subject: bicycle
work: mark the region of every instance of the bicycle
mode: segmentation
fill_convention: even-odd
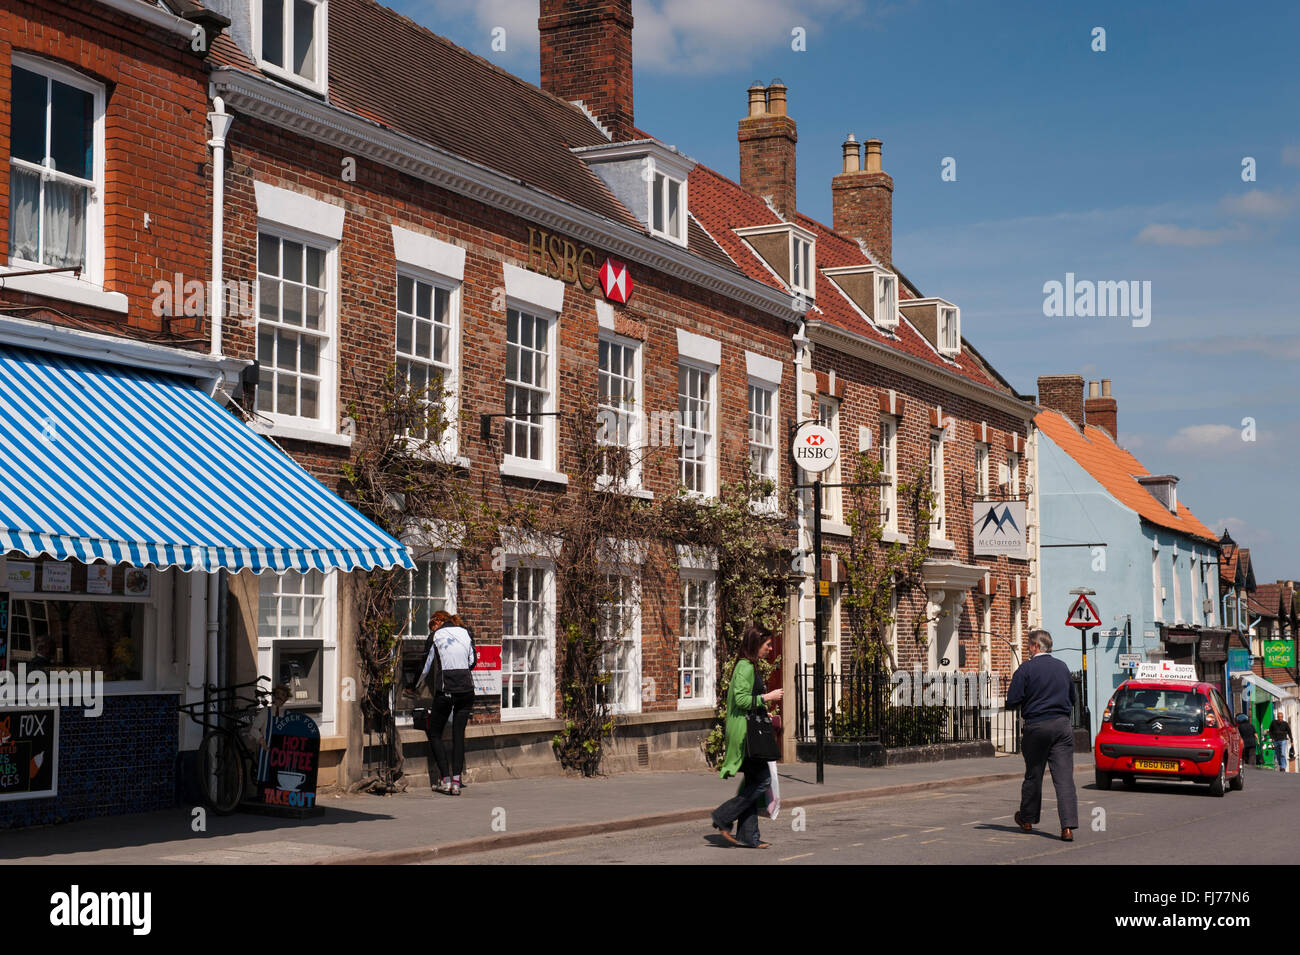
[[[200,797],[205,806],[218,815],[227,815],[235,812],[245,796],[250,782],[255,776],[255,755],[245,743],[244,736],[259,709],[271,704],[270,677],[260,676],[257,680],[225,687],[205,685],[205,700],[179,706],[179,710],[205,729],[196,757],[196,772]]]

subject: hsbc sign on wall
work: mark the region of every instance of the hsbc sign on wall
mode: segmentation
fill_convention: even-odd
[[[1026,524],[1027,508],[1024,501],[984,501],[973,504],[973,554],[977,556],[1004,556],[1028,560],[1029,555]]]
[[[587,291],[593,291],[599,284],[607,301],[624,304],[630,299],[634,285],[630,271],[623,262],[608,257],[602,258],[589,246],[577,244],[571,240],[535,227],[529,227],[529,251],[528,266],[531,270],[568,283],[576,283]]]

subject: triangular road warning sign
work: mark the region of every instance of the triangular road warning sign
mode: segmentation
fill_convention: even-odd
[[[1080,594],[1067,615],[1065,625],[1083,629],[1089,629],[1099,626],[1101,622],[1099,615],[1094,605],[1087,599],[1086,595]]]

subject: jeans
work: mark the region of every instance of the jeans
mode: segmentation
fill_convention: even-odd
[[[1284,738],[1279,740],[1274,740],[1275,752],[1275,763],[1280,772],[1287,772],[1289,768],[1288,765],[1291,740]]]
[[[759,807],[771,785],[770,772],[767,760],[745,758],[740,769],[744,775],[744,782],[737,794],[714,810],[712,817],[714,824],[722,829],[730,830],[732,824],[737,823],[736,837],[743,843],[756,848],[760,841],[758,825]]]
[[[1069,717],[1058,717],[1025,724],[1023,732],[1022,749],[1026,765],[1026,771],[1022,789],[1020,812],[1023,820],[1033,825],[1039,821],[1041,810],[1041,796],[1044,771],[1049,764],[1056,794],[1058,812],[1061,828],[1077,829],[1078,825],[1077,795],[1074,784],[1074,746],[1073,729]]]
[[[426,733],[434,759],[437,765],[440,779],[453,775],[460,776],[464,769],[465,729],[471,715],[475,697],[473,693],[455,694],[438,693],[434,701]],[[452,761],[454,768],[449,772],[446,750],[442,741],[442,733],[453,710],[452,747]]]

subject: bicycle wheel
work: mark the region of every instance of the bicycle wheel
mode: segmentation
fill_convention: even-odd
[[[201,799],[208,808],[219,815],[226,815],[235,811],[243,797],[246,773],[240,745],[234,734],[226,729],[215,729],[205,733],[197,755],[198,782]]]

